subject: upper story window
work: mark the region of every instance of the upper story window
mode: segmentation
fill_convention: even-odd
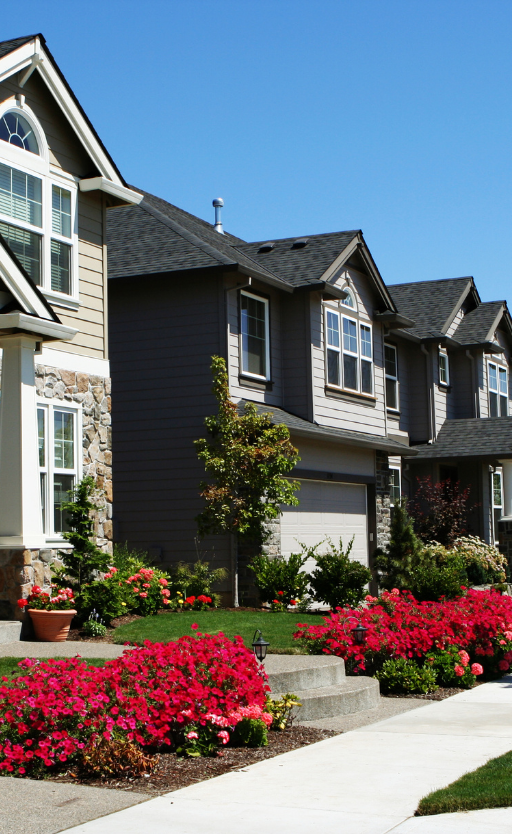
[[[35,118],[25,105],[23,110],[13,109],[11,101],[0,105],[0,172],[0,232],[31,278],[52,302],[78,307],[78,239],[75,228],[77,189],[75,180],[69,175],[51,172],[44,135]]]
[[[449,377],[449,363],[447,351],[441,348],[439,350],[439,355],[438,359],[439,363],[439,384],[447,386],[450,384]]]
[[[326,307],[325,315],[327,383],[351,391],[373,395],[373,364],[372,331],[370,325],[361,323],[337,311]]]
[[[355,303],[353,294],[351,290],[347,287],[343,288],[347,294],[347,296],[343,299],[341,301],[342,304],[348,307],[355,309]]]
[[[385,344],[384,348],[385,356],[386,397],[386,405],[388,409],[399,410],[398,364],[397,359],[397,349],[394,345]]]
[[[266,380],[270,379],[269,328],[269,304],[268,299],[242,291],[240,295],[241,335],[241,373],[259,379]]]
[[[508,376],[507,369],[489,361],[488,366],[489,411],[489,417],[507,416],[508,412]]]
[[[0,139],[35,154],[39,154],[39,146],[33,128],[25,117],[16,112],[11,111],[4,114],[0,121]]]

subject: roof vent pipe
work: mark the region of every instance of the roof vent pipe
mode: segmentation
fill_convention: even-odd
[[[215,209],[215,224],[214,226],[215,230],[221,234],[224,234],[221,218],[221,210],[224,205],[224,202],[222,198],[215,198],[212,202],[212,204]]]

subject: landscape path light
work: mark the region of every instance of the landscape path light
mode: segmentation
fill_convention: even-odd
[[[343,623],[343,627],[346,634],[347,632],[346,627],[345,627],[349,620],[356,622],[356,626],[350,629],[355,645],[364,645],[366,642],[366,636],[368,628],[362,625],[360,621],[355,617],[348,617]]]
[[[252,645],[257,660],[261,663],[264,661],[267,653],[267,649],[270,643],[264,639],[261,630],[257,629],[254,634]]]

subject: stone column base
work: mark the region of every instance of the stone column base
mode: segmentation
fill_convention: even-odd
[[[16,548],[18,549],[0,549],[0,620],[23,620],[25,612],[16,605],[18,600],[27,598],[33,585],[38,585],[48,591],[50,590],[51,580],[51,569],[52,563],[59,567],[58,551],[47,549],[36,550]]]

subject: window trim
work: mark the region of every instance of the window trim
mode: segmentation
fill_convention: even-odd
[[[375,395],[373,326],[371,321],[362,320],[346,305],[336,307],[324,303],[324,352],[325,384],[330,389],[350,395],[365,397],[374,399]],[[344,355],[356,358],[357,378],[357,388],[346,387],[344,379],[344,364],[343,359]],[[346,350],[344,344],[344,335],[343,322],[344,318],[354,324],[356,328],[357,351]],[[339,361],[339,373],[340,385],[328,380],[328,351],[338,352]],[[339,347],[333,346],[328,344],[328,317],[329,313],[338,316]],[[362,391],[362,365],[364,361],[371,366],[371,392]],[[368,328],[370,335],[371,359],[362,355],[362,342],[361,335],[362,327]],[[348,310],[352,311],[352,315],[346,315]]]
[[[44,464],[39,466],[39,473],[45,475],[45,504],[43,520],[43,533],[47,543],[55,543],[60,546],[68,544],[59,532],[54,531],[54,512],[53,489],[55,475],[73,475],[75,486],[81,479],[83,474],[82,445],[82,407],[75,405],[71,406],[59,399],[48,399],[36,398],[36,411],[44,410],[45,432],[45,457]],[[74,464],[72,470],[55,466],[54,455],[55,446],[54,439],[54,422],[53,415],[57,411],[73,414],[74,430]]]
[[[501,417],[508,416],[509,412],[509,371],[508,367],[501,364],[495,360],[487,360],[487,379],[488,401],[489,417],[491,417],[491,395],[494,394],[497,399],[497,413],[496,417]],[[505,374],[506,384],[506,397],[501,393],[500,380],[500,371]],[[491,389],[491,377],[490,370],[491,366],[496,369],[496,389]],[[502,399],[505,399],[505,414],[502,413],[501,408]]]
[[[269,382],[271,378],[270,353],[270,298],[266,295],[240,290],[239,295],[239,373],[241,377],[244,377],[262,382]],[[265,375],[256,374],[244,369],[243,337],[242,326],[242,305],[241,300],[242,296],[254,299],[264,304],[265,314]]]
[[[450,372],[448,352],[445,348],[440,347],[438,353],[438,385],[446,388],[450,386]],[[446,380],[441,380],[441,357],[445,358],[446,362],[445,366],[446,374]]]
[[[41,236],[41,283],[37,286],[51,303],[76,311],[80,305],[79,292],[78,241],[78,179],[58,170],[55,166],[50,166],[46,138],[35,116],[26,104],[21,109],[12,98],[0,104],[0,117],[11,111],[24,116],[34,129],[40,150],[39,156],[31,152],[0,140],[0,163],[41,180],[42,212],[42,226],[36,226],[0,212],[0,221],[14,227]],[[70,246],[70,294],[51,289],[51,243],[52,239]],[[52,231],[52,208],[53,186],[71,192],[71,235],[70,238]]]
[[[400,467],[394,466],[389,466],[389,472],[398,472],[398,482],[399,498],[401,498],[401,471]],[[390,490],[389,488],[390,507],[394,507],[395,505],[394,501],[392,501],[391,494],[391,480],[389,483]]]
[[[388,342],[384,342],[384,383],[385,381],[384,389],[386,404],[386,409],[394,413],[399,413],[400,409],[400,394],[398,370],[398,350],[396,345]],[[394,377],[388,374],[386,369],[385,352],[386,348],[389,348],[393,350],[395,355],[395,365],[396,373]],[[395,383],[396,399],[396,406],[392,406],[388,405],[387,398],[386,382],[389,379]]]

